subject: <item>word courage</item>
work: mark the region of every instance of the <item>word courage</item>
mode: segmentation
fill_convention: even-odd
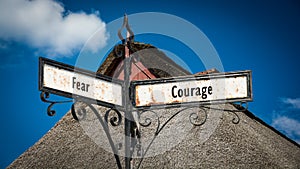
[[[211,95],[213,94],[213,90],[212,86],[205,87],[185,88],[184,89],[178,88],[175,84],[172,88],[172,97],[175,98],[180,97],[178,98],[184,97],[201,96],[202,99],[206,99],[207,97],[207,95]]]

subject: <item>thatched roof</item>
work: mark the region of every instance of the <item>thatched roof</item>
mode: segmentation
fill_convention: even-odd
[[[170,73],[175,74],[178,76],[184,76],[182,75],[192,74],[180,66],[168,57],[162,52],[153,46],[149,44],[146,44],[137,42],[133,42],[132,44],[131,42],[131,50],[130,52],[134,54],[133,57],[134,57],[139,61],[144,64],[147,69],[154,75],[156,75],[157,78],[162,77],[171,77]],[[111,76],[113,75],[114,71],[119,64],[124,58],[122,57],[124,49],[124,45],[116,45],[113,49],[111,53],[109,53],[107,57],[103,63],[96,72],[98,73],[106,75]]]
[[[166,126],[166,130],[162,130],[157,139],[156,146],[150,147],[149,152],[154,152],[165,148],[167,149],[159,154],[145,158],[140,168],[300,168],[300,146],[277,131],[256,117],[250,111],[236,112],[237,116],[233,113],[227,111],[212,109],[204,109],[207,116],[206,122],[201,126],[193,126],[189,121],[189,114],[180,114],[175,118]],[[117,168],[116,163],[112,153],[97,144],[96,140],[106,142],[106,138],[97,134],[101,128],[90,127],[89,132],[93,133],[94,137],[89,137],[86,128],[82,125],[85,123],[74,120],[69,111],[48,133],[13,162],[8,168],[106,168]],[[189,73],[169,59],[162,53],[158,51],[155,55],[146,55],[141,57],[142,64],[161,64],[176,75],[185,75]],[[110,66],[112,62],[120,62],[113,56],[116,55],[111,53],[97,72],[109,75],[114,69]],[[178,108],[174,109],[158,110],[157,112],[163,121],[179,110]],[[237,110],[242,108],[232,104],[225,104],[224,109],[233,110]],[[151,126],[149,131],[142,131],[141,141],[150,136],[151,130]],[[102,116],[103,116],[107,108],[96,106]],[[159,74],[159,70],[152,72],[159,77],[168,76],[168,74]],[[181,137],[176,143],[169,147],[169,141],[175,140]],[[231,121],[236,119],[239,118],[239,123],[236,124]],[[136,159],[132,166],[136,167],[138,159]]]
[[[231,123],[233,116],[227,112],[213,112],[220,115],[216,117],[221,119],[215,130],[209,138],[204,142],[200,141],[202,127],[196,127],[191,130],[180,143],[162,154],[152,157],[146,158],[143,162],[141,168],[300,168],[300,150],[299,145],[284,137],[254,117],[250,112],[238,113],[240,120],[238,124]],[[73,119],[69,111],[47,134],[12,163],[8,168],[106,168],[116,168],[116,164],[114,159],[113,154],[103,149],[94,142],[91,138],[87,136],[80,123]],[[226,109],[236,109],[234,106],[227,104]],[[104,107],[101,111],[104,112]]]

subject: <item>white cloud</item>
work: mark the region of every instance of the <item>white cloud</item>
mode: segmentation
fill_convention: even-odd
[[[283,132],[289,137],[299,141],[300,137],[300,122],[294,119],[290,118],[286,116],[278,116],[278,117],[273,119],[272,124],[273,127]]]
[[[300,98],[293,99],[291,98],[283,98],[281,99],[283,103],[291,105],[292,107],[296,109],[300,109]]]
[[[105,27],[105,23],[100,19],[97,12],[91,14],[87,14],[83,12],[78,13],[66,12],[63,6],[59,3],[52,0],[0,0],[0,39],[13,40],[19,42],[24,42],[34,48],[43,49],[46,54],[54,56],[71,56],[75,50],[79,50],[88,39],[98,30],[96,43],[88,43],[93,46],[86,46],[94,52],[105,45],[108,38]]]

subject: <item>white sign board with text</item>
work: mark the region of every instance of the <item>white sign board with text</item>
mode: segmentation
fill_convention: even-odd
[[[218,73],[209,75],[199,76],[192,76],[180,77],[164,79],[159,79],[143,81],[133,81],[131,85],[132,97],[133,105],[138,108],[141,107],[162,106],[169,105],[192,104],[209,104],[227,102],[248,101],[252,101],[251,71],[243,71],[239,72],[223,73]]]
[[[101,103],[110,107],[119,106],[123,106],[122,86],[122,82],[118,80],[113,80],[109,77],[97,75],[94,73],[85,70],[79,69],[74,68],[74,67],[43,58],[40,58],[40,90],[57,94],[63,96],[72,98],[78,96]]]

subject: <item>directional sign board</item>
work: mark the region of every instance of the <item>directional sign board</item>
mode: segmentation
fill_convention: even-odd
[[[159,107],[186,105],[199,104],[208,104],[229,102],[246,101],[252,101],[251,71],[242,71],[240,72],[222,73],[218,73],[209,75],[180,77],[163,79],[159,79],[143,81],[133,81],[131,84],[131,97],[133,104],[136,108],[150,107],[154,108]]]
[[[39,90],[67,97],[72,98],[76,97],[80,97],[97,102],[97,104],[102,105],[109,107],[123,107],[123,99],[122,92],[123,88],[122,81],[110,78],[106,76],[100,75],[95,75],[95,73],[68,65],[51,60],[44,58],[40,58],[39,63]]]

